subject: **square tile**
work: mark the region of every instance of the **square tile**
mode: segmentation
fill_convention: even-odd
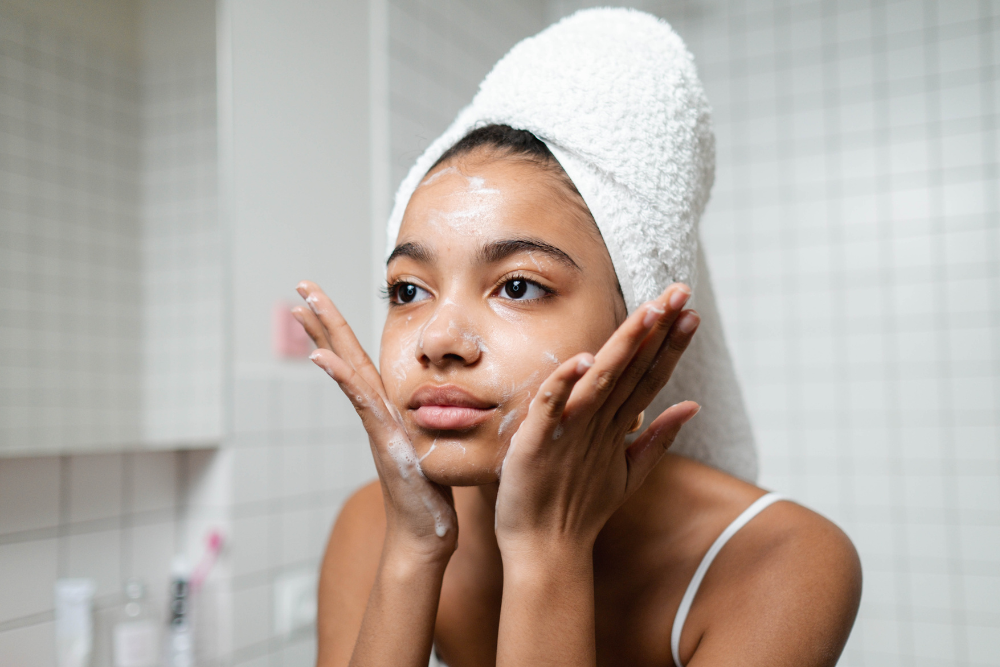
[[[41,458],[0,459],[0,512],[0,534],[56,526],[59,521],[59,486],[60,480],[59,459],[54,457],[39,457]]]
[[[54,609],[53,584],[57,576],[57,539],[44,539],[33,541],[0,545],[0,588],[5,592],[0,597],[0,623]]]
[[[122,512],[123,459],[121,454],[73,455],[69,460],[70,471],[69,490],[69,519],[74,522],[108,518],[120,516]]]
[[[122,584],[121,553],[121,532],[117,529],[112,530],[73,535],[63,538],[68,553],[67,570],[64,576],[89,578],[94,580],[97,586],[95,595],[99,596],[117,593],[121,590]]]

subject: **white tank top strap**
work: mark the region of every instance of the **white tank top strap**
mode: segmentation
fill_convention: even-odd
[[[772,492],[760,497],[745,510],[731,523],[727,527],[711,546],[703,558],[695,572],[684,594],[674,620],[671,633],[671,649],[675,667],[683,667],[679,654],[679,644],[684,624],[700,585],[708,569],[717,555],[730,538],[759,513],[774,502],[785,498],[780,494]]]

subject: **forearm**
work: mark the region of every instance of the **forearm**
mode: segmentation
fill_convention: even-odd
[[[443,576],[448,559],[429,559],[414,557],[387,546],[383,552],[376,580],[372,589],[351,660],[350,666],[376,667],[380,665],[396,667],[426,667],[433,642],[433,635]]]
[[[507,667],[526,665],[569,665],[579,667],[596,664],[593,569],[592,550],[577,547],[569,549],[540,547],[529,554],[523,552],[517,558],[505,557],[503,597],[498,638],[497,667]]]

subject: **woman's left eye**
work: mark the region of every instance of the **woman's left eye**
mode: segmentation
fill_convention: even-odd
[[[498,296],[502,298],[517,300],[529,300],[541,298],[547,295],[546,290],[539,285],[530,281],[519,278],[509,280],[501,286]]]

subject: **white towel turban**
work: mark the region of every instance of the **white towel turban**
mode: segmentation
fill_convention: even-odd
[[[518,43],[490,71],[471,104],[461,111],[450,127],[421,155],[399,187],[387,231],[387,255],[393,250],[407,203],[424,176],[441,155],[474,128],[496,123],[531,132],[548,146],[577,187],[597,223],[610,254],[629,312],[662,292],[671,282],[684,281],[695,289],[691,303],[702,316],[702,325],[667,386],[648,408],[652,417],[679,400],[692,399],[704,406],[702,412],[682,430],[671,450],[752,482],[757,476],[757,464],[752,432],[725,342],[696,229],[714,179],[714,141],[709,107],[692,58],[681,39],[666,22],[640,11],[621,9],[583,10]]]

